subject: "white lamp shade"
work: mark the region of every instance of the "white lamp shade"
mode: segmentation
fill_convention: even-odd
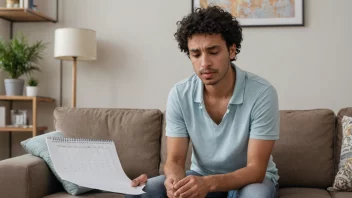
[[[60,28],[55,31],[55,44],[54,57],[58,59],[65,60],[73,60],[73,57],[77,57],[77,60],[96,60],[96,31],[88,29],[72,28]]]

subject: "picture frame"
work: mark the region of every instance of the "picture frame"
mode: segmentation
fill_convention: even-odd
[[[198,7],[205,8],[210,5],[214,6],[218,6],[231,13],[239,22],[242,27],[261,27],[284,26],[304,26],[304,0],[275,0],[278,4],[273,5],[268,1],[263,0],[261,5],[256,5],[249,7],[250,3],[258,3],[258,0],[196,0],[192,0],[192,12],[194,12]],[[242,3],[240,5],[236,5],[237,1]],[[254,7],[258,6],[258,10]],[[231,11],[235,9],[237,11]]]
[[[28,122],[27,117],[27,110],[11,110],[11,125],[17,127],[19,127],[26,126]]]

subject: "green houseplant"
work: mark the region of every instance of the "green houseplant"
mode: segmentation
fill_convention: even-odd
[[[32,45],[29,44],[26,38],[22,34],[18,34],[12,39],[8,42],[5,42],[0,36],[0,68],[9,74],[10,79],[5,79],[5,85],[6,95],[23,95],[24,79],[19,79],[22,75],[29,74],[35,71],[40,71],[39,65],[37,63],[42,57],[42,52],[46,46],[42,41],[38,41]]]
[[[38,80],[33,77],[31,77],[27,82],[28,86],[36,87],[38,84],[39,83]]]
[[[38,89],[37,84],[38,86],[38,80],[33,77],[30,77],[27,82],[26,92],[27,96],[37,96],[38,94]]]

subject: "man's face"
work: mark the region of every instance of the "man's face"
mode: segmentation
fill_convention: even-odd
[[[190,38],[188,38],[188,47],[191,61],[195,72],[205,85],[215,85],[220,82],[230,69],[230,60],[234,58],[236,50],[235,44],[228,49],[225,41],[220,34],[211,34],[213,35],[205,34],[195,34]]]

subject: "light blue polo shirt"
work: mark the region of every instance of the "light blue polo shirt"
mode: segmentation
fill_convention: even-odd
[[[269,82],[258,76],[243,70],[233,64],[236,72],[236,81],[233,95],[230,100],[225,114],[219,126],[211,119],[206,110],[203,100],[203,94],[204,86],[202,82],[196,74],[176,84],[170,91],[167,104],[166,115],[166,136],[173,137],[189,137],[193,144],[193,148],[191,170],[195,171],[202,175],[225,174],[243,168],[247,165],[247,155],[249,139],[275,140],[279,139],[279,117],[278,98],[276,90]],[[266,176],[276,184],[279,178],[276,166],[271,155],[267,168]]]

